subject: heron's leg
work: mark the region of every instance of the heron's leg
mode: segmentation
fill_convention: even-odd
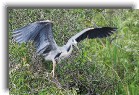
[[[51,73],[53,78],[54,78],[55,74],[55,73],[56,61],[53,61],[53,68]]]

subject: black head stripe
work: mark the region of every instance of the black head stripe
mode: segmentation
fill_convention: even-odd
[[[60,56],[62,52],[60,53],[59,53],[53,58],[55,59]]]
[[[67,50],[68,53],[71,47],[71,45],[70,45]]]

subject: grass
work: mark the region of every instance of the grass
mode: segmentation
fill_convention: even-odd
[[[115,9],[8,9],[9,37],[9,57],[10,63],[9,78],[9,84],[10,94],[17,95],[52,95],[78,95],[76,94],[84,95],[86,94],[93,95],[139,95],[138,88],[139,90],[139,31],[139,10]],[[41,56],[37,56],[34,48],[31,43],[19,45],[12,40],[11,33],[14,30],[34,21],[40,20],[41,19],[48,19],[54,21],[53,29],[53,33],[57,44],[61,46],[66,43],[69,38],[73,35],[84,29],[89,27],[93,27],[93,22],[95,22],[99,27],[104,26],[118,27],[118,32],[108,38],[90,40],[86,39],[80,43],[78,45],[80,49],[79,51],[74,51],[69,59],[63,61],[57,65],[56,70],[56,75],[58,80],[62,87],[61,90],[48,75],[47,73],[51,71],[52,67],[52,63],[45,61]]]

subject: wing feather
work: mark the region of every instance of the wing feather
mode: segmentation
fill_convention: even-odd
[[[49,53],[51,50],[55,50],[57,47],[57,45],[53,37],[52,28],[52,24],[50,22],[44,21],[39,21],[32,23],[25,26],[14,31],[13,32],[13,36],[16,42],[21,43],[30,41],[34,41],[32,42],[34,43],[38,54],[42,54],[45,50],[45,53]]]
[[[118,28],[107,27],[104,27],[100,28],[89,28],[85,29],[82,31],[78,33],[72,37],[71,38],[71,39],[75,39],[78,43],[79,42],[87,38],[90,39],[97,38],[101,38],[109,36],[114,33],[117,29]]]

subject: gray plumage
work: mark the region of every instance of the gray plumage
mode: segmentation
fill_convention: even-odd
[[[49,23],[49,21],[39,21],[32,23],[25,26],[21,28],[14,31],[13,32],[13,37],[14,37],[16,42],[21,43],[31,41],[35,42],[34,43],[38,54],[41,54],[45,52],[48,53],[52,50],[55,50],[57,47],[57,45],[53,37],[52,30],[52,23]]]
[[[43,55],[46,61],[47,60],[51,60],[53,63],[53,67],[52,74],[54,78],[54,72],[56,63],[60,61],[60,60],[65,58],[69,56],[71,53],[73,49],[73,46],[77,47],[77,43],[85,39],[86,38],[92,39],[95,38],[101,38],[109,36],[115,31],[118,29],[116,28],[109,27],[95,28],[88,28],[83,30],[70,38],[66,44],[61,47],[57,45],[54,39],[52,31],[52,25],[51,21],[47,20],[45,21],[39,21],[32,23],[29,24],[21,28],[14,31],[13,32],[13,36],[16,42],[22,44],[20,43],[31,41],[34,43],[36,50],[37,53]]]

